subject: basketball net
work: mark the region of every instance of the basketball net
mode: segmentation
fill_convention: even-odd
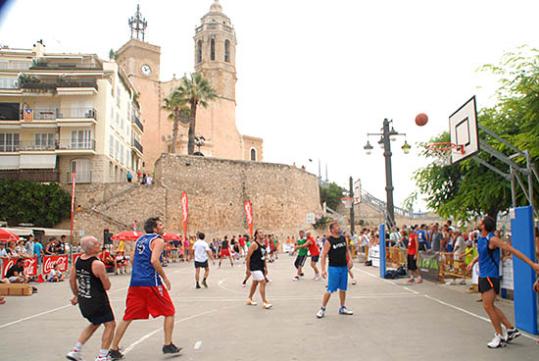
[[[450,142],[434,142],[426,145],[429,155],[436,158],[435,163],[441,166],[446,166],[451,165],[452,153],[459,153],[464,154],[464,146],[455,144]]]

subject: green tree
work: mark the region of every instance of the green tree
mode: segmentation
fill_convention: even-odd
[[[427,206],[446,218],[450,216],[463,220],[486,214],[496,217],[498,212],[507,210],[511,205],[510,182],[471,159],[452,165],[445,165],[439,161],[439,154],[425,147],[422,155],[433,160],[430,165],[416,172],[415,179],[420,191],[426,196]],[[496,94],[497,101],[493,107],[480,109],[478,122],[493,131],[520,149],[529,151],[534,162],[539,158],[539,50],[522,48],[518,52],[506,54],[499,65],[485,65],[482,70],[491,72],[500,78],[500,86]],[[507,147],[480,130],[480,138],[487,140],[489,144],[499,151],[507,155],[513,153]],[[506,165],[482,151],[479,156],[490,164],[502,169],[507,169]],[[428,143],[449,141],[449,136],[447,132],[431,139]],[[524,194],[518,188],[517,204],[527,204]],[[513,159],[522,166],[525,166],[525,159],[521,157]],[[539,200],[536,184],[535,203]]]
[[[0,207],[0,219],[8,222],[9,224],[16,225],[20,223],[31,223],[37,226],[52,227],[70,215],[70,194],[65,191],[57,183],[43,184],[26,181],[22,181],[0,180],[0,198],[2,201],[2,207]]]
[[[325,201],[328,207],[334,210],[338,207],[344,194],[344,189],[332,181],[331,183],[327,183],[320,186],[320,198],[322,205]]]
[[[188,104],[186,99],[182,97],[178,91],[173,91],[168,97],[164,99],[164,104],[163,108],[169,112],[168,119],[173,121],[172,138],[172,144],[170,150],[171,153],[175,153],[180,122],[190,122],[190,108]]]
[[[195,141],[196,121],[197,111],[199,106],[206,108],[209,104],[209,103],[217,98],[217,94],[208,80],[203,77],[202,74],[195,72],[190,75],[190,77],[184,76],[181,81],[180,86],[173,92],[177,95],[172,95],[189,105],[189,114],[190,118],[188,136],[188,154],[191,155],[194,153]]]

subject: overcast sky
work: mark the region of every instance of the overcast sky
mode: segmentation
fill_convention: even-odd
[[[237,122],[240,133],[264,137],[264,160],[271,162],[305,164],[311,172],[318,173],[318,158],[329,167],[329,178],[342,185],[347,184],[349,176],[361,178],[364,189],[385,200],[383,155],[378,148],[370,157],[363,152],[367,132],[378,132],[385,117],[394,119],[396,130],[407,133],[410,144],[421,142],[447,129],[449,115],[474,94],[478,97],[479,106],[491,104],[496,84],[493,77],[476,72],[482,64],[498,62],[503,53],[524,44],[538,46],[538,25],[539,1],[455,0],[450,1],[388,0],[365,1],[349,0],[317,1],[309,0],[221,0],[224,10],[235,26],[238,41],[237,52]],[[137,1],[20,0],[11,2],[0,18],[0,44],[28,49],[37,39],[43,39],[49,51],[91,52],[107,58],[110,48],[116,49],[129,39],[128,17],[134,14]],[[174,72],[179,75],[193,70],[193,38],[195,28],[214,0],[151,1],[141,0],[141,11],[148,21],[147,41],[162,46],[161,80],[169,80]],[[396,205],[400,204],[416,188],[411,176],[416,169],[427,164],[417,154],[403,155],[400,151],[402,140],[395,142],[393,161]],[[426,112],[431,119],[423,129],[415,126],[414,117],[419,112]]]

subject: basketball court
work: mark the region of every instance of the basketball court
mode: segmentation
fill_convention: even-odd
[[[490,350],[486,346],[493,333],[476,295],[466,294],[465,287],[440,285],[427,282],[409,287],[405,286],[403,280],[391,281],[380,279],[376,268],[355,265],[354,271],[359,285],[350,287],[348,306],[355,312],[355,316],[338,316],[335,296],[329,303],[326,319],[315,319],[325,282],[311,280],[312,270],[306,266],[306,279],[293,283],[293,258],[282,254],[280,259],[269,266],[272,282],[268,288],[268,296],[274,307],[270,310],[245,305],[247,290],[240,285],[244,272],[243,264],[233,268],[225,266],[220,269],[212,268],[208,289],[193,289],[193,264],[172,264],[166,269],[173,286],[171,294],[177,310],[174,343],[184,348],[179,360],[328,360],[336,358],[350,360],[508,360],[536,360],[539,348],[532,336],[524,335],[504,349]],[[9,297],[0,314],[0,353],[2,360],[23,360],[42,361],[63,360],[85,323],[81,317],[78,308],[67,304],[70,296],[68,283],[39,285],[39,292],[31,297]],[[134,322],[125,335],[122,346],[126,354],[126,360],[160,360],[166,358],[161,354],[162,338],[162,319]],[[112,276],[113,287],[110,296],[117,319],[122,316],[129,276]],[[92,360],[97,350],[101,332],[99,330],[82,351],[86,360]],[[502,309],[509,315],[513,316],[512,303],[500,302]]]

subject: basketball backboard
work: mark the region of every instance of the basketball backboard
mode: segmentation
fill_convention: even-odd
[[[472,156],[479,152],[479,142],[477,118],[476,98],[474,96],[449,117],[449,124],[450,140],[453,145],[455,145],[454,149],[451,153],[451,163],[454,164]]]

